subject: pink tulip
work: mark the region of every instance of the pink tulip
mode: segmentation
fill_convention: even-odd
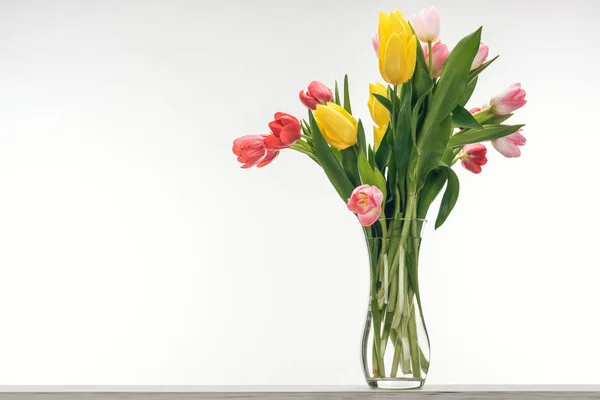
[[[508,158],[515,158],[520,156],[521,152],[518,146],[522,146],[526,144],[526,139],[521,133],[522,129],[519,129],[518,131],[510,135],[494,140],[492,140],[492,144],[495,149],[503,155]]]
[[[237,157],[238,162],[243,164],[240,168],[249,168],[254,166],[261,167],[267,165],[279,154],[279,150],[267,150],[264,145],[264,140],[267,135],[247,135],[236,139],[233,143],[233,152]]]
[[[376,186],[362,185],[355,188],[347,204],[348,210],[358,214],[358,219],[362,226],[370,226],[378,220],[381,214],[382,210],[381,206],[383,201],[383,195],[380,189]]]
[[[485,43],[481,42],[480,46],[471,66],[471,71],[472,71],[480,67],[486,60],[488,56],[489,52],[489,48]]]
[[[488,160],[487,160],[486,156],[487,150],[485,146],[481,143],[472,144],[464,145],[461,151],[458,155],[458,159],[460,159],[463,167],[468,170],[478,175],[482,170],[482,166],[486,164]]]
[[[379,53],[380,41],[376,32],[372,38],[372,43],[375,53],[377,54]]]
[[[267,150],[275,150],[284,149],[289,147],[301,138],[302,130],[300,123],[295,117],[289,114],[281,112],[277,112],[274,116],[275,120],[269,123],[269,127],[271,130],[272,134],[268,135],[264,140],[264,145]]]
[[[506,88],[506,89],[491,99],[490,104],[493,112],[497,115],[507,115],[524,106],[526,103],[525,97],[527,93],[521,87],[521,83],[516,83]]]
[[[419,40],[423,42],[435,42],[440,37],[440,16],[435,6],[427,9],[423,9],[419,14],[412,17],[410,22]]]
[[[480,112],[482,109],[479,107],[475,107],[471,109],[468,111],[472,114],[474,114]]]
[[[299,94],[300,101],[308,108],[312,110],[316,109],[317,104],[325,104],[332,101],[333,97],[333,93],[327,86],[320,82],[316,81],[312,81],[308,86],[307,91],[301,91]]]
[[[438,41],[433,44],[432,49],[432,63],[431,68],[433,77],[440,77],[442,72],[443,65],[446,59],[450,53],[446,45]],[[429,48],[428,44],[423,44],[422,47],[425,58],[426,64],[429,65]]]

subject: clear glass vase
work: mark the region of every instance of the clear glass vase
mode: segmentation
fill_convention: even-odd
[[[415,389],[423,386],[428,373],[430,356],[429,340],[422,312],[418,280],[418,262],[422,231],[426,221],[418,219],[390,219],[380,220],[370,227],[364,229],[369,254],[370,264],[369,306],[362,341],[362,361],[366,380],[370,387],[386,389]]]

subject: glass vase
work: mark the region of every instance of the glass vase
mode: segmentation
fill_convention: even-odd
[[[418,264],[421,236],[425,221],[418,219],[380,219],[370,227],[364,228],[370,263],[369,303],[362,343],[362,361],[365,377],[369,386],[373,388],[392,389],[416,389],[424,385],[429,367],[430,354],[429,341],[422,310],[418,280]]]

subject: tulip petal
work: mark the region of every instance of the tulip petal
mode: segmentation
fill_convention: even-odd
[[[417,39],[415,35],[412,35],[408,41],[406,49],[406,55],[404,59],[404,64],[400,65],[403,73],[402,83],[405,83],[413,77],[416,65],[416,53]]]
[[[364,214],[358,214],[358,219],[362,226],[370,226],[372,225],[378,220],[382,210],[381,207],[376,207],[378,208],[374,208],[370,211]]]
[[[265,157],[257,164],[257,168],[261,168],[269,164],[279,155],[279,151],[278,150],[276,151],[268,151]]]
[[[283,127],[283,126],[280,122],[276,121],[271,121],[268,125],[271,131],[272,132],[276,135],[279,135],[280,132]]]
[[[263,142],[264,143],[264,147],[268,150],[275,150],[284,149],[288,147],[280,138],[273,134],[266,137]]]
[[[280,133],[279,138],[285,145],[289,147],[294,143],[301,138],[301,131],[302,129],[300,124],[296,122],[292,122],[284,126]]]
[[[386,50],[383,62],[383,74],[388,82],[394,84],[401,84],[401,68],[404,63],[404,59],[405,53],[402,48],[403,44],[403,40],[401,39],[400,35],[395,32],[391,34],[391,35],[386,45]]]

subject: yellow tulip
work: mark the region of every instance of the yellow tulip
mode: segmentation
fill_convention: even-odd
[[[410,80],[414,73],[416,62],[417,39],[409,24],[404,18],[401,12],[398,10],[392,13],[381,12],[379,16],[378,35],[380,41],[380,45],[378,53],[380,73],[385,81],[395,85],[402,84]]]
[[[325,105],[318,104],[314,112],[314,116],[320,131],[328,144],[337,149],[342,150],[347,148],[353,145],[357,142],[358,124],[355,118],[342,107],[334,103],[329,102]]]
[[[372,95],[377,94],[386,97],[387,93],[387,87],[380,83],[374,85],[370,83],[370,96],[368,101],[368,105],[371,116],[374,122],[380,127],[381,127],[389,123],[390,118],[388,110]]]
[[[373,129],[374,142],[375,146],[375,151],[378,148],[387,130],[388,126],[386,123],[385,125],[384,125],[380,127],[374,126]]]

